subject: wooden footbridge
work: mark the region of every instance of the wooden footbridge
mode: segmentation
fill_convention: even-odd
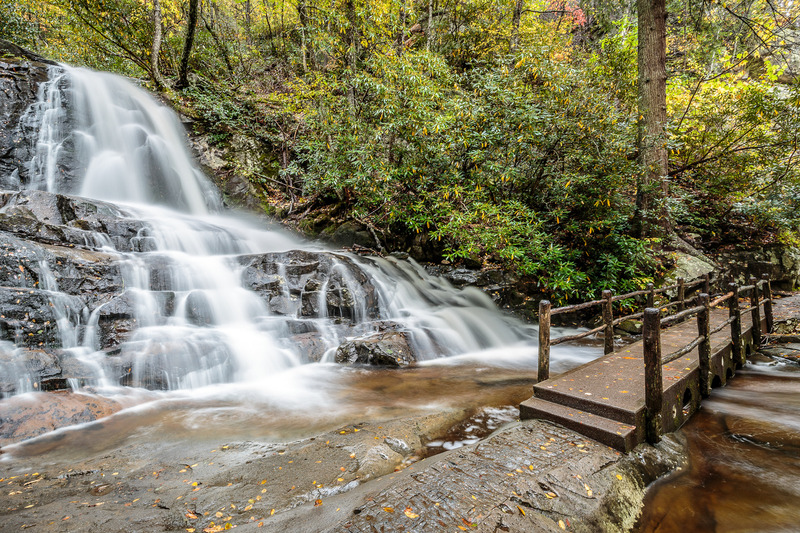
[[[711,388],[724,385],[746,361],[745,357],[761,342],[762,333],[772,331],[772,295],[769,279],[750,278],[748,286],[728,285],[726,293],[709,297],[711,282],[707,275],[696,281],[655,289],[650,284],[646,290],[616,296],[605,290],[600,300],[553,309],[547,300],[540,302],[538,383],[534,387],[534,396],[520,405],[521,419],[539,418],[555,422],[622,451],[628,451],[644,441],[657,443],[663,433],[675,431],[699,408],[701,400],[709,395]],[[552,378],[549,377],[550,346],[601,333],[604,337],[605,356]],[[596,328],[574,335],[550,339],[550,324],[552,315],[588,310],[592,308],[602,309],[603,324]],[[642,320],[642,340],[617,348],[614,344],[614,327],[628,320]],[[643,299],[646,307],[642,312],[614,318],[614,306]],[[696,295],[687,300],[687,292]]]

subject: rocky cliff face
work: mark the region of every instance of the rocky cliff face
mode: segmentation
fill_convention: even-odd
[[[216,318],[203,290],[187,289],[179,278],[182,266],[168,253],[158,253],[151,223],[111,203],[29,189],[31,162],[36,159],[42,133],[33,116],[43,85],[60,67],[0,40],[0,398],[31,390],[59,390],[97,381],[98,364],[116,383],[154,389],[170,388],[169,377],[176,364],[170,361],[170,352],[180,348],[174,338],[150,345],[134,338],[142,324],[141,298],[137,291],[146,291],[153,302],[145,317],[150,326],[168,325],[178,312],[188,327],[212,330]],[[353,257],[335,253],[297,250],[271,253],[235,253],[223,259],[240,278],[235,285],[257,295],[270,317],[257,327],[277,332],[285,349],[297,355],[302,363],[318,361],[328,352],[332,358],[339,343],[358,344],[362,358],[338,358],[343,363],[355,362],[399,366],[416,358],[400,325],[379,320],[378,296],[374,285]],[[60,144],[58,190],[72,190],[71,181],[80,171],[70,142]],[[216,357],[226,373],[234,372],[230,354],[216,344],[212,333],[207,344],[199,347],[201,357]],[[61,126],[66,130],[70,117],[69,91],[60,91],[64,112]],[[147,281],[143,287],[131,287],[131,265],[136,264]],[[89,364],[84,356],[88,352],[95,354]],[[385,357],[402,351],[403,357]],[[197,359],[179,364],[191,366]],[[220,230],[220,239],[230,237]]]
[[[48,79],[48,72],[55,64],[33,55],[9,43],[0,40],[0,188],[5,189],[17,188],[20,182],[25,180],[27,171],[25,163],[31,160],[33,147],[32,132],[26,129],[21,120],[30,106],[36,102],[40,84]]]
[[[126,286],[123,272],[130,253],[140,254],[149,274],[149,289],[156,295],[157,309],[153,309],[153,321],[166,321],[174,312],[178,296],[173,279],[169,256],[148,253],[154,248],[147,223],[108,203],[38,191],[0,192],[0,338],[8,341],[0,346],[0,366],[25,368],[34,389],[52,390],[66,388],[68,381],[87,382],[93,378],[92,369],[74,358],[72,349],[90,334],[97,336],[93,347],[104,353],[120,384],[166,389],[169,385],[157,376],[165,374],[159,366],[167,363],[154,356],[143,373],[135,373],[133,355],[121,347],[138,329],[134,295]],[[299,251],[234,256],[229,260],[239,266],[243,286],[258,294],[274,317],[282,317],[288,341],[299,348],[306,362],[318,361],[330,347],[323,339],[316,320],[326,320],[326,328],[337,330],[339,339],[352,338],[346,345],[358,345],[361,358],[340,357],[340,361],[400,366],[415,360],[404,334],[397,333],[396,326],[379,321],[376,288],[352,259],[335,253]],[[213,321],[201,290],[186,297],[186,317],[193,326],[202,327]],[[18,372],[0,372],[0,394],[19,393]],[[386,353],[398,353],[403,357],[386,357]],[[391,336],[383,332],[395,326]]]
[[[754,250],[740,250],[716,254],[715,259],[729,276],[740,284],[745,284],[750,276],[761,277],[764,273],[769,275],[774,288],[781,290],[793,290],[800,285],[800,250],[793,247],[779,244]]]

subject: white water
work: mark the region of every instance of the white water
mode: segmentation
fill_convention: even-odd
[[[115,202],[134,217],[146,221],[149,227],[137,237],[149,252],[135,253],[116,252],[122,262],[126,297],[134,304],[136,330],[115,354],[132,365],[126,384],[153,388],[194,389],[218,384],[235,383],[276,388],[276,377],[308,360],[291,329],[299,323],[324,346],[323,362],[330,361],[337,347],[348,338],[376,331],[377,323],[369,320],[364,289],[352,274],[354,260],[376,288],[380,319],[406,332],[419,360],[457,356],[490,361],[502,352],[531,354],[525,365],[535,364],[534,330],[501,314],[486,295],[476,289],[456,290],[446,281],[429,276],[415,262],[353,258],[341,254],[332,269],[355,300],[351,327],[341,325],[345,320],[327,316],[327,285],[319,289],[319,316],[301,317],[299,298],[288,299],[294,307],[281,313],[272,312],[264,299],[242,286],[242,265],[236,259],[237,255],[320,248],[221,212],[218,193],[193,162],[187,148],[185,131],[175,115],[139,88],[111,74],[69,68],[52,70],[51,81],[40,87],[40,102],[29,110],[27,120],[39,123],[39,139],[34,159],[29,164],[31,180],[27,187]],[[63,342],[77,358],[96,369],[95,385],[117,384],[107,353],[98,350],[97,309],[84,311],[78,319],[64,311],[58,320]],[[60,158],[72,148],[83,173],[65,186],[58,179]],[[74,118],[74,130],[62,131],[67,116]],[[58,292],[54,279],[47,289]],[[47,278],[47,265],[41,265],[42,274]],[[76,332],[85,325],[83,339]],[[279,274],[285,272],[285,265],[278,265]]]

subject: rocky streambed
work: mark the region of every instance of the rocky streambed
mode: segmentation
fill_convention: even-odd
[[[224,213],[218,193],[190,158],[181,124],[140,89],[112,76],[56,65],[0,41],[0,445],[0,522],[3,530],[72,531],[221,531],[230,528],[303,531],[590,531],[630,530],[641,508],[645,485],[681,464],[682,447],[675,439],[625,456],[564,429],[540,421],[516,422],[514,406],[528,395],[535,376],[531,327],[500,313],[486,293],[463,284],[478,284],[498,302],[526,299],[495,271],[472,283],[470,272],[446,268],[451,283],[402,258],[369,259],[323,249]],[[562,365],[576,365],[594,354],[572,347],[558,358]]]
[[[0,483],[6,495],[0,514],[7,530],[68,531],[95,529],[105,531],[221,531],[225,529],[284,531],[629,531],[640,513],[645,487],[658,477],[682,465],[682,444],[668,437],[658,448],[643,447],[626,456],[562,428],[539,421],[510,424],[481,442],[415,461],[421,440],[435,435],[466,414],[458,410],[372,423],[349,424],[316,436],[286,443],[236,442],[222,437],[168,446],[161,442],[119,447],[91,458],[81,458],[51,466],[41,450],[59,445],[47,440],[31,445],[31,456],[0,463]]]

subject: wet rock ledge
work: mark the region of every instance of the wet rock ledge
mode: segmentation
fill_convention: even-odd
[[[0,522],[11,532],[24,527],[57,532],[92,529],[106,531],[220,531],[235,527],[237,531],[384,532],[414,531],[419,532],[464,531],[495,532],[630,532],[642,508],[645,487],[659,477],[682,467],[685,456],[684,445],[671,434],[657,447],[643,445],[626,455],[548,422],[534,420],[509,424],[479,443],[413,462],[427,442],[465,414],[453,410],[432,415],[350,425],[310,438],[284,444],[199,442],[170,445],[155,443],[104,451],[93,459],[72,463],[68,467],[44,466],[35,458],[0,462],[0,483],[8,495],[0,506]],[[25,445],[48,448],[57,444],[46,439]]]

